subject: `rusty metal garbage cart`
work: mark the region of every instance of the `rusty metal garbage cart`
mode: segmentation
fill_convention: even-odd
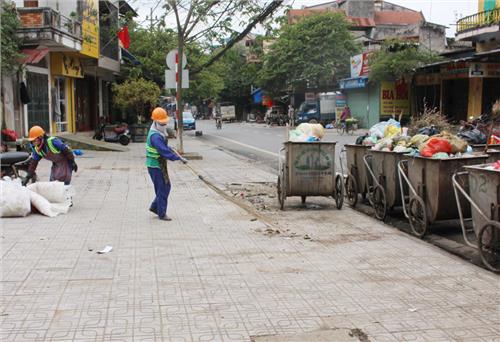
[[[365,177],[368,194],[368,198],[375,211],[375,216],[380,220],[384,220],[388,211],[393,209],[394,207],[402,205],[400,194],[400,183],[398,180],[398,164],[405,156],[403,152],[383,151],[369,149],[363,158],[366,169]]]
[[[487,163],[492,163],[497,161],[500,160],[500,145],[496,144],[492,145],[489,145],[486,154],[489,156],[486,162]],[[483,153],[485,148],[485,144],[478,144],[474,145],[471,145],[472,148],[474,152],[479,152]]]
[[[336,173],[335,164],[335,148],[336,142],[285,142],[284,147],[280,150],[279,159],[279,173],[277,185],[278,200],[283,211],[286,198],[292,196],[300,196],[304,205],[307,196],[332,196],[335,200],[337,208],[341,209],[343,202],[343,191],[342,176]]]
[[[360,193],[364,199],[367,193],[366,180],[366,170],[363,159],[369,146],[354,144],[345,144],[339,156],[341,171],[344,176],[344,181],[345,195],[348,202],[351,206],[356,206]],[[345,155],[346,165],[346,171],[343,167],[343,155]]]
[[[477,249],[484,264],[488,268],[496,272],[500,272],[500,207],[499,203],[500,195],[500,170],[491,169],[491,164],[483,164],[464,167],[466,171],[455,173],[453,176],[453,183],[457,205],[459,210],[460,222],[465,242],[470,246]],[[475,236],[475,241],[469,238],[471,230],[466,227],[465,222],[467,214],[463,205],[463,197],[469,202],[472,213],[472,230]]]
[[[438,221],[459,219],[459,215],[457,205],[451,200],[455,197],[452,182],[452,175],[461,170],[464,166],[484,163],[489,156],[480,154],[472,156],[443,159],[435,159],[418,156],[414,156],[408,159],[400,161],[398,165],[398,169],[402,185],[407,185],[407,187],[400,187],[401,191],[401,198],[405,199],[403,203],[404,212],[409,221],[413,234],[419,237],[423,237],[427,233],[429,225]]]

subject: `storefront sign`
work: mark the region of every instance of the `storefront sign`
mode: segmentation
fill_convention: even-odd
[[[382,81],[380,87],[380,116],[388,116],[393,115],[398,116],[402,113],[404,115],[410,115],[409,89],[408,84],[404,81],[398,81],[394,82]]]
[[[471,63],[469,69],[469,77],[481,77],[500,78],[500,63]]]
[[[468,78],[469,76],[469,64],[465,62],[456,62],[458,63],[451,62],[453,63],[446,64],[442,66],[441,65],[441,70],[442,78],[445,79]]]
[[[354,78],[344,79],[340,80],[340,89],[357,89],[366,87],[367,82],[368,78],[366,77],[358,77]]]
[[[437,85],[441,84],[440,83],[440,74],[435,73],[437,74],[426,74],[416,75],[415,77],[415,81],[417,86]]]
[[[85,0],[80,2],[83,4],[82,9],[82,32],[83,38],[82,47],[80,52],[84,55],[95,58],[99,58],[99,0]]]
[[[315,93],[311,92],[306,92],[305,95],[305,101],[310,102],[312,102],[316,101],[316,97]]]
[[[351,78],[366,76],[368,76],[370,71],[369,59],[372,53],[373,52],[366,52],[361,54],[350,57]]]
[[[51,73],[55,75],[59,75],[78,78],[84,78],[83,70],[83,66],[81,60],[76,56],[71,54],[59,53],[51,53]]]

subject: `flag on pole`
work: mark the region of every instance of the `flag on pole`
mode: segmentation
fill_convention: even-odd
[[[128,26],[124,25],[122,28],[117,34],[119,39],[119,42],[120,46],[126,49],[128,49],[130,45],[130,36],[128,30]]]

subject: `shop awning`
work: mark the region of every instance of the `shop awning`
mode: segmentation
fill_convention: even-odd
[[[22,63],[27,64],[36,64],[40,62],[48,53],[49,52],[48,48],[43,48],[39,49],[24,49],[20,51],[26,56],[22,59]]]
[[[123,60],[124,59],[130,63],[134,65],[141,65],[142,63],[133,55],[126,49],[122,47],[121,50]]]

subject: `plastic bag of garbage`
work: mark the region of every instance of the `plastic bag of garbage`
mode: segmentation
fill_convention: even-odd
[[[439,128],[438,130],[435,126],[431,126],[429,127],[423,127],[418,130],[418,134],[423,134],[428,136],[432,136],[440,133]]]
[[[19,178],[14,180],[0,180],[0,217],[23,217],[27,215],[31,212],[30,193],[28,189],[22,186]]]
[[[369,131],[370,136],[374,136],[381,139],[381,138],[385,138],[384,137],[385,128],[389,125],[388,122],[382,121],[384,122],[380,122],[372,126]]]
[[[422,144],[429,139],[429,136],[421,134],[416,134],[418,135],[415,135],[410,139],[409,146],[416,147],[414,148],[419,148],[421,144]]]
[[[372,136],[368,136],[370,137],[366,137],[363,141],[362,144],[366,146],[374,146],[377,142],[378,141],[377,137]]]
[[[485,144],[487,140],[487,139],[486,135],[477,129],[471,129],[473,130],[463,131],[458,133],[457,136],[471,144]]]
[[[297,126],[296,130],[307,136],[311,136],[312,134],[312,124],[306,123],[302,123]]]
[[[51,203],[45,198],[41,195],[32,190],[28,190],[29,192],[31,203],[33,206],[35,208],[42,214],[49,217],[54,217],[60,214],[66,214],[68,211],[70,206],[70,202],[62,203]]]
[[[447,153],[451,153],[452,148],[450,143],[447,139],[443,138],[435,137],[430,138],[430,139],[420,146],[420,155],[424,157],[431,157],[435,154],[441,152]]]
[[[289,134],[289,141],[294,142],[305,142],[307,139],[307,135],[304,134],[298,130],[291,130]]]
[[[432,156],[432,159],[448,159],[450,158],[448,154],[448,153],[443,152],[439,152],[437,153]]]
[[[28,189],[35,192],[43,197],[48,201],[54,203],[62,203],[69,202],[74,194],[73,189],[69,186],[65,186],[63,182],[55,181],[51,182],[38,182],[31,184],[27,186]]]
[[[394,125],[390,124],[386,126],[384,132],[384,137],[388,138],[394,137],[399,134],[401,133],[401,129]]]
[[[384,138],[376,143],[372,148],[374,150],[379,150],[391,151],[393,147],[393,142],[391,138]]]
[[[320,124],[310,124],[311,126],[311,136],[312,136],[318,139],[315,141],[317,141],[321,140],[324,136],[325,132],[324,127]]]
[[[394,152],[403,153],[409,153],[413,151],[413,149],[411,148],[406,147],[402,145],[397,145],[393,150]]]

